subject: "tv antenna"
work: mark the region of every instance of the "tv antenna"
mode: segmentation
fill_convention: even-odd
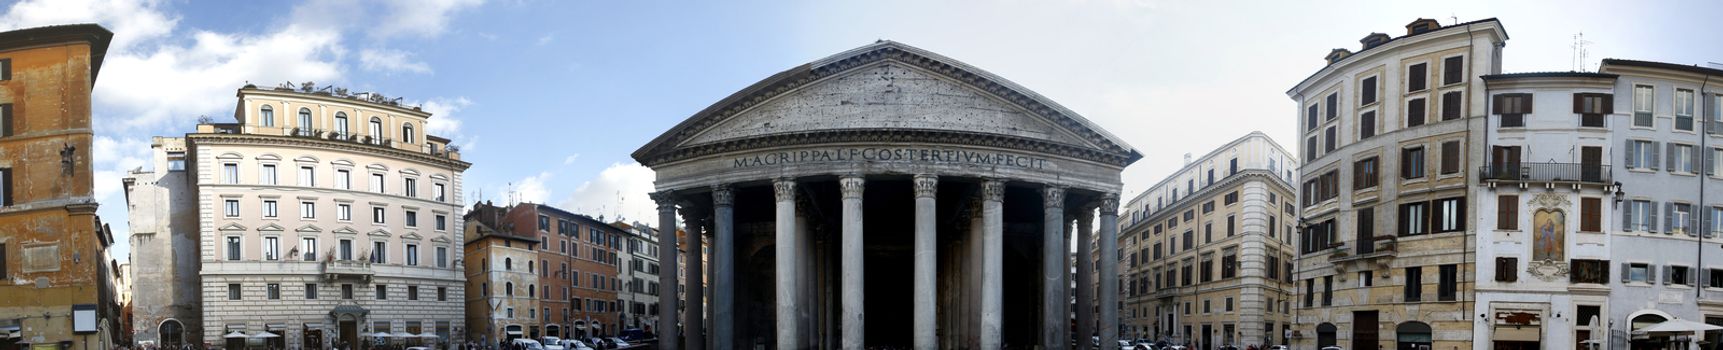
[[[1582,31],[1573,37],[1572,49],[1573,69],[1575,71],[1581,72],[1585,71],[1586,63],[1586,59],[1588,52],[1585,46],[1591,42],[1584,39]]]

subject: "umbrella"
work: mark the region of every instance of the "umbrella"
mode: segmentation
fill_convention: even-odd
[[[1636,331],[1635,333],[1692,333],[1716,330],[1723,330],[1723,327],[1696,322],[1680,319],[1673,319],[1646,327]]]
[[[423,333],[418,335],[418,337],[423,338],[439,338],[439,336],[435,334],[431,333]]]
[[[265,331],[249,336],[252,338],[276,338],[281,336],[267,331]]]
[[[249,337],[242,332],[238,331],[234,331],[224,336],[224,338],[231,339],[237,339],[235,338],[241,339]]]
[[[376,332],[378,333],[369,334],[369,336],[383,338],[393,337],[394,336],[389,333],[385,332]]]
[[[392,336],[399,338],[414,338],[418,336],[416,335],[405,332],[395,332]]]

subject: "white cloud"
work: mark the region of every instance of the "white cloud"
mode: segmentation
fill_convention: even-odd
[[[551,196],[552,192],[547,186],[548,181],[555,176],[549,172],[542,172],[536,175],[527,177],[509,184],[502,188],[497,189],[496,193],[503,195],[506,201],[510,203],[546,203]]]
[[[432,72],[430,66],[423,62],[413,60],[410,52],[388,49],[362,49],[359,54],[359,59],[362,67],[368,70],[386,72],[384,73],[406,72],[423,74]]]
[[[456,97],[452,98],[433,98],[421,103],[422,108],[433,115],[426,125],[426,132],[437,136],[449,137],[460,134],[462,123],[455,115],[460,110],[472,105],[472,101],[464,97]]]
[[[385,4],[390,9],[388,16],[382,16],[383,22],[376,24],[368,33],[375,38],[388,38],[402,36],[413,36],[421,38],[429,38],[439,36],[446,30],[452,15],[459,11],[481,5],[484,0],[390,0]]]
[[[94,173],[93,179],[96,198],[104,202],[113,203],[104,199],[113,199],[121,190],[121,180],[128,171],[137,169],[150,167],[151,151],[151,139],[130,138],[117,140],[107,136],[98,136],[93,140],[92,151],[93,164],[102,165]]]
[[[568,156],[564,159],[563,163],[564,165],[568,165],[573,164],[581,155],[577,153]]]
[[[99,122],[106,117],[114,118],[102,124],[116,126],[122,129],[149,129],[166,125],[180,126],[188,123],[169,123],[174,118],[188,119],[200,115],[220,116],[224,110],[230,111],[235,101],[218,97],[229,96],[246,81],[266,87],[288,81],[313,81],[326,84],[342,76],[338,60],[345,50],[339,45],[340,33],[321,30],[307,30],[297,26],[288,26],[277,32],[258,36],[200,31],[194,32],[190,46],[164,45],[132,52],[111,52],[105,62],[103,72],[96,85],[96,101],[99,106],[118,113],[97,116]]]
[[[157,39],[169,34],[179,20],[157,10],[160,0],[118,0],[112,1],[90,0],[55,0],[51,1],[24,1],[13,4],[0,19],[0,27],[6,30],[50,25],[91,22],[98,23],[116,33],[110,44],[109,51],[124,51],[141,41]]]
[[[583,183],[569,196],[560,203],[558,207],[579,213],[597,216],[603,215],[608,220],[626,220],[652,221],[655,216],[655,205],[647,196],[654,188],[655,173],[651,169],[636,163],[613,163],[594,178]]]
[[[556,39],[554,33],[548,33],[539,37],[536,41],[536,46],[543,46],[547,45],[551,43]]]

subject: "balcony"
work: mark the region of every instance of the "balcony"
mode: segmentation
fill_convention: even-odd
[[[1608,184],[1612,182],[1612,176],[1610,166],[1602,164],[1561,163],[1510,163],[1508,164],[1493,164],[1480,167],[1480,179],[1487,180],[1513,182],[1546,182]]]
[[[322,273],[326,280],[337,280],[347,278],[369,281],[375,273],[372,267],[372,263],[368,261],[358,260],[327,260],[322,263]]]

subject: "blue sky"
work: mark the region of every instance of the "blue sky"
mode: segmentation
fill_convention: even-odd
[[[1450,23],[1498,16],[1512,37],[1505,50],[1507,72],[1573,70],[1572,35],[1583,31],[1589,44],[1588,70],[1605,57],[1701,64],[1723,61],[1723,46],[1699,30],[1723,5],[1699,1],[1608,2],[1604,1],[1507,2],[1272,1],[1256,3],[1221,1],[754,1],[316,0],[305,2],[124,0],[42,0],[6,4],[0,29],[95,21],[117,32],[96,91],[96,166],[101,215],[124,238],[126,215],[119,180],[128,169],[147,167],[149,136],[179,136],[192,129],[199,115],[231,120],[235,89],[249,81],[262,85],[309,81],[404,97],[437,113],[429,132],[454,139],[474,166],[465,176],[466,199],[539,201],[589,214],[645,220],[650,213],[651,172],[634,164],[627,154],[664,130],[718,99],[776,72],[879,39],[895,40],[931,50],[998,74],[1049,97],[1105,127],[1140,149],[1146,158],[1126,171],[1127,196],[1179,168],[1183,153],[1201,153],[1255,129],[1293,148],[1296,108],[1283,92],[1324,64],[1320,58],[1335,47],[1354,49],[1370,31],[1401,35],[1410,20],[1423,16]],[[122,260],[130,249],[121,244],[114,252]]]

